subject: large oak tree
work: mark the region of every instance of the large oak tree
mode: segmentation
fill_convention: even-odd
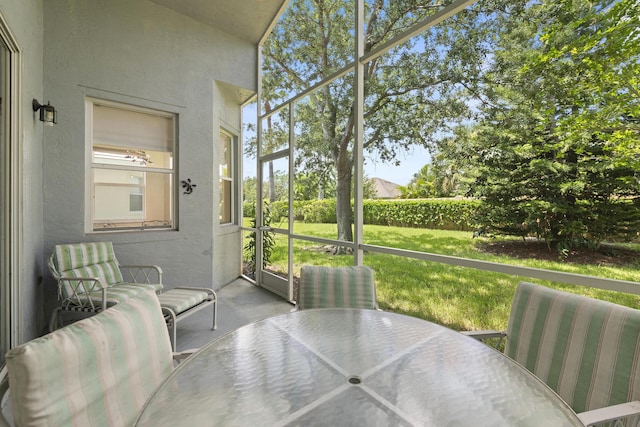
[[[398,163],[397,153],[415,144],[430,146],[451,126],[468,118],[470,111],[459,93],[467,82],[476,78],[482,67],[482,45],[473,42],[474,19],[466,12],[449,20],[446,25],[417,37],[365,65],[364,149],[370,160]],[[265,99],[272,105],[330,76],[353,60],[354,2],[339,0],[293,0],[264,47],[263,87]],[[352,241],[352,195],[354,127],[356,123],[352,72],[340,79],[315,91],[296,103],[296,167],[306,173],[321,172],[331,167],[336,180],[338,240]],[[413,0],[370,0],[366,2],[365,33],[365,54],[439,9],[444,5]]]

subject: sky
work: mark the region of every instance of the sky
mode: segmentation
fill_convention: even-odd
[[[371,178],[381,178],[396,184],[404,186],[408,184],[416,173],[425,165],[429,162],[430,158],[427,150],[421,146],[415,146],[410,151],[398,153],[397,159],[401,162],[399,166],[395,166],[392,162],[383,162],[379,159],[375,159],[365,156],[365,161],[364,172],[366,177]]]
[[[365,154],[365,158],[364,173],[367,178],[381,178],[396,184],[405,186],[410,182],[413,177],[424,165],[428,163],[430,158],[427,150],[423,147],[419,146],[415,146],[408,150],[399,152],[397,158],[400,162],[400,166],[395,166],[394,162],[384,162],[370,154]],[[249,161],[245,160],[243,166],[243,177],[249,177],[256,176],[256,168],[255,159]],[[245,122],[255,122],[256,113],[255,106],[250,104],[243,109],[243,118]],[[243,137],[246,139],[253,135],[245,129]]]

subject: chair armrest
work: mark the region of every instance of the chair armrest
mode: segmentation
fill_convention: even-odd
[[[173,360],[179,364],[199,350],[198,348],[194,349],[185,350],[181,352],[173,352]]]
[[[127,276],[125,281],[133,283],[154,284],[162,284],[162,276],[163,272],[160,266],[156,265],[119,265],[121,271],[124,277],[126,270]]]
[[[586,426],[590,426],[602,423],[618,420],[626,417],[640,414],[640,401],[633,401],[625,403],[587,411],[577,414],[582,423]]]
[[[502,342],[507,337],[506,331],[484,330],[477,331],[461,331],[462,334],[483,342],[488,345],[493,347],[497,349],[501,349]],[[485,342],[491,339],[497,339],[496,343],[491,343]]]
[[[469,336],[478,340],[482,340],[492,338],[502,338],[506,337],[506,331],[484,330],[480,330],[476,331],[462,331],[461,333],[464,335]]]
[[[65,276],[58,278],[58,282],[59,286],[65,281],[72,282],[78,282],[82,285],[86,292],[90,292],[102,289],[106,287],[98,277],[76,277]],[[89,282],[94,284],[87,288],[82,282]],[[96,288],[96,284],[98,285]]]
[[[81,286],[85,293],[88,293],[98,291],[102,291],[102,307],[104,310],[107,306],[107,285],[106,287],[98,277],[58,277],[58,292],[59,298],[62,297],[63,293],[62,289],[64,285],[64,282],[78,282],[76,289]],[[71,292],[73,293],[65,299],[71,301],[75,304],[82,306],[88,304],[93,308],[95,308],[91,300],[82,300],[77,296],[78,292]],[[71,286],[72,290],[73,286]]]

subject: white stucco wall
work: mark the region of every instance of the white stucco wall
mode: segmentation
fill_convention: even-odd
[[[240,131],[240,107],[237,100],[224,100],[226,95],[216,89],[216,80],[255,91],[256,49],[252,45],[146,0],[46,0],[44,4],[44,98],[52,103],[58,111],[58,125],[44,132],[44,223],[45,251],[49,252],[56,243],[109,240],[114,242],[119,260],[125,264],[159,264],[163,269],[166,288],[181,285],[220,287],[238,276],[240,271],[240,236],[238,227],[218,227],[217,191],[218,133],[221,126]],[[88,96],[178,113],[178,137],[177,194],[179,230],[100,234],[85,234],[85,133],[84,104]],[[192,194],[184,195],[179,183],[189,177],[197,186]],[[50,297],[55,293],[49,276]],[[221,124],[221,116],[231,123]]]
[[[20,158],[19,172],[21,179],[18,184],[22,215],[22,246],[19,256],[20,262],[19,273],[21,322],[18,340],[26,341],[40,335],[44,321],[43,304],[43,285],[44,265],[42,257],[43,236],[42,173],[42,142],[43,128],[31,108],[32,98],[43,99],[43,17],[42,0],[0,0],[0,10],[19,47],[22,66],[19,78],[21,128],[16,130],[19,134],[19,147],[15,147]],[[4,101],[3,108],[8,108]]]

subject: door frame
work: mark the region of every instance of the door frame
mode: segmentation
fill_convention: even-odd
[[[258,194],[256,206],[257,227],[256,234],[257,238],[256,243],[256,281],[258,285],[284,298],[288,301],[293,301],[293,241],[292,237],[293,231],[293,163],[292,142],[290,138],[289,148],[258,158],[257,175],[257,192]],[[286,229],[263,225],[264,211],[263,206],[264,195],[262,190],[264,185],[264,178],[263,169],[266,164],[273,161],[282,159],[288,157],[288,174],[287,178],[288,186],[288,225]],[[287,246],[288,261],[287,270],[287,277],[285,278],[267,271],[263,267],[263,245],[265,232],[270,232],[286,236]]]
[[[1,82],[3,99],[1,107],[4,113],[1,117],[0,132],[1,151],[0,160],[0,196],[3,200],[0,227],[0,242],[2,246],[0,252],[0,318],[0,346],[4,349],[13,348],[22,342],[24,329],[23,308],[23,300],[20,285],[23,242],[23,231],[22,218],[23,206],[21,198],[23,182],[22,175],[23,169],[21,135],[22,86],[21,82],[23,54],[14,35],[10,29],[4,16],[0,13],[0,42],[5,51],[1,58],[2,76]]]

